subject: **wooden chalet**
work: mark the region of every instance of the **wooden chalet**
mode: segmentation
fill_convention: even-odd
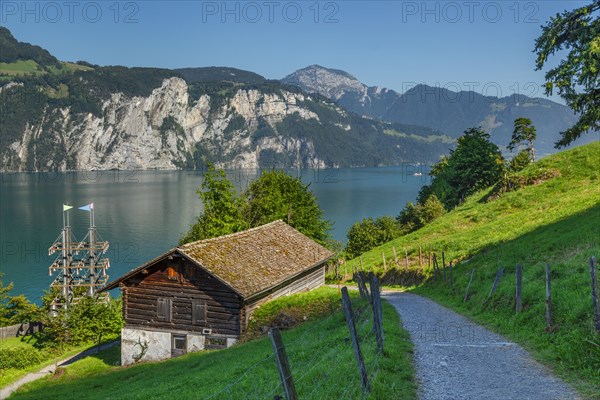
[[[159,360],[201,349],[226,347],[232,344],[245,332],[250,315],[260,305],[275,298],[316,288],[324,284],[325,264],[333,253],[283,222],[279,220],[262,226],[229,235],[194,242],[174,248],[124,275],[103,288],[102,292],[120,287],[122,291],[125,326],[122,332],[122,364],[126,365],[143,360]]]

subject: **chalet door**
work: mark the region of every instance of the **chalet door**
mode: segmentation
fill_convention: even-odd
[[[183,355],[187,353],[187,339],[186,335],[182,335],[174,334],[172,336],[172,344],[171,353],[172,357],[177,357]]]

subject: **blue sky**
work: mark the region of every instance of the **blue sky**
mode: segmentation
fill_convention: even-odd
[[[314,64],[345,70],[367,84],[383,86],[402,92],[417,83],[437,85],[453,90],[470,88],[480,93],[506,96],[515,92],[542,97],[543,72],[534,71],[534,41],[551,15],[589,3],[578,1],[345,1],[252,1],[236,2],[206,1],[74,1],[27,2],[3,0],[0,4],[0,24],[9,28],[18,39],[42,46],[62,60],[83,60],[102,65],[150,66],[170,68],[204,66],[229,66],[254,71],[268,78],[281,78],[297,69]]]

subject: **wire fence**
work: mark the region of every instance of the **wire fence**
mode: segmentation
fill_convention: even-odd
[[[355,356],[353,352],[349,330],[338,328],[346,325],[344,314],[337,310],[326,317],[294,330],[283,332],[283,340],[296,394],[292,399],[361,399],[365,398]],[[269,399],[273,400],[288,399],[278,368],[276,353],[274,352],[257,359],[242,369],[235,379],[223,385],[222,389],[209,394],[203,399]],[[381,356],[374,328],[374,309],[365,298],[351,296],[350,300],[354,309],[353,316],[356,328],[356,337],[361,346],[369,381],[375,381],[378,375]]]

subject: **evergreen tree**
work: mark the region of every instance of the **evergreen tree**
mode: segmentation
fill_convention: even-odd
[[[570,11],[566,11],[551,18],[543,28],[542,35],[536,39],[534,51],[537,55],[536,70],[541,70],[546,64],[550,57],[556,53],[568,51],[565,58],[547,72],[545,76],[546,81],[545,88],[547,95],[551,95],[556,91],[573,111],[579,115],[579,120],[574,126],[561,133],[562,138],[555,144],[557,148],[566,146],[586,132],[600,129],[600,1],[594,0],[588,5]]]
[[[533,127],[531,120],[527,118],[517,118],[514,122],[514,130],[512,136],[511,141],[507,147],[511,152],[520,144],[524,142],[528,143],[527,151],[529,152],[531,162],[535,161],[535,157],[534,142],[536,138],[536,130],[534,125]]]

